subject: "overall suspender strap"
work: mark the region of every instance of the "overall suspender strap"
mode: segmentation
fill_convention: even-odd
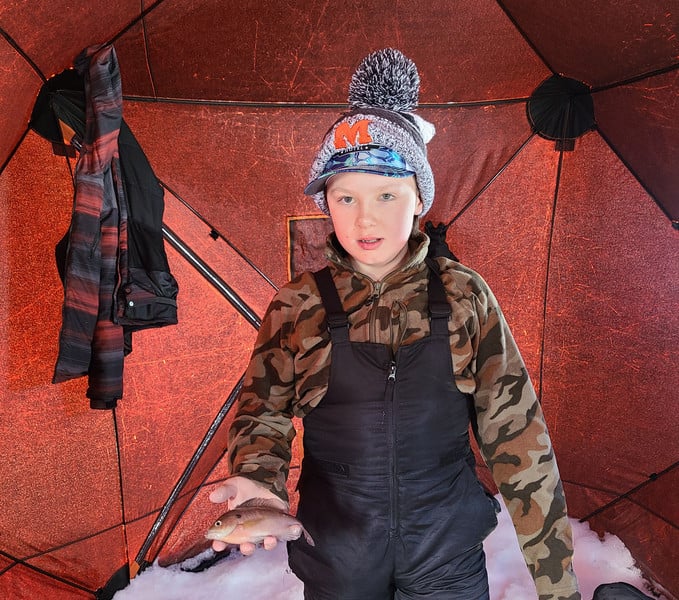
[[[429,299],[428,303],[432,334],[439,334],[448,335],[448,321],[452,312],[451,308],[446,298],[446,294],[444,286],[440,276],[438,265],[434,260],[428,257],[425,260],[429,268],[429,282],[428,289]]]
[[[348,317],[341,304],[329,267],[326,267],[313,273],[318,288],[326,311],[326,319],[331,336],[339,338],[348,339]],[[431,333],[448,335],[448,327],[447,323],[451,314],[451,308],[446,298],[446,293],[439,273],[438,264],[433,260],[427,257],[426,262],[429,267],[429,284],[428,288],[429,298],[428,305],[431,322]]]
[[[343,309],[339,296],[330,271],[329,266],[313,273],[326,313],[326,321],[333,341],[348,340],[348,318],[346,313]]]

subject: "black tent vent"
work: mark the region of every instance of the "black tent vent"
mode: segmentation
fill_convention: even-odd
[[[556,141],[556,151],[573,151],[576,139],[585,133],[595,128],[594,108],[589,86],[580,81],[555,74],[547,79],[536,88],[527,102],[527,116],[532,128],[537,134],[546,139]]]

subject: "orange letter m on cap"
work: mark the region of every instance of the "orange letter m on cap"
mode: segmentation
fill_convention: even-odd
[[[363,119],[351,124],[345,121],[339,124],[335,131],[334,138],[334,144],[336,149],[340,149],[355,146],[368,144],[373,141],[368,131],[368,126],[371,121],[367,119]]]

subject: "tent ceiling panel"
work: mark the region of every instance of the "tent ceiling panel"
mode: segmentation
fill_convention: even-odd
[[[39,76],[34,72],[20,55],[9,45],[5,39],[0,38],[0,89],[0,130],[2,134],[0,138],[0,169],[4,165],[24,133],[29,120],[33,104],[39,90],[41,83]]]
[[[592,2],[588,0],[562,0],[554,2],[544,2],[540,0],[501,0],[503,4],[549,67],[555,72],[577,79],[595,87],[614,83],[676,64],[679,57],[679,38],[676,34],[679,16],[675,6],[663,0],[621,0],[614,2]]]
[[[142,20],[131,27],[114,44],[121,71],[122,89],[124,95],[133,94],[137,96],[150,97],[156,96],[151,75],[151,67],[148,60],[145,33],[146,20]],[[161,56],[160,63],[164,62]]]
[[[656,199],[666,214],[673,220],[679,221],[679,191],[677,187],[677,157],[679,153],[679,69],[675,71],[654,77],[652,83],[646,80],[594,94],[598,127],[607,140],[645,187]]]
[[[525,112],[525,104],[511,104],[479,108],[421,109],[422,116],[435,124],[437,133],[428,145],[428,152],[437,158],[432,164],[436,185],[436,201],[425,219],[447,223],[463,211],[466,205],[476,197],[510,161],[512,157],[531,136],[531,130]],[[551,143],[551,152],[546,152],[542,157],[552,161],[556,156]],[[542,163],[536,171],[545,169]]]
[[[139,14],[140,6],[139,0],[117,0],[113,2],[106,0],[91,0],[86,3],[74,3],[69,0],[32,0],[29,5],[25,2],[0,2],[0,23],[3,29],[35,64],[46,79],[72,65],[74,60],[81,50],[91,45],[106,43]]]
[[[470,101],[527,96],[548,71],[495,2],[488,0],[470,3],[460,0],[376,1],[367,11],[361,3],[351,2],[331,6],[309,0],[293,4],[275,3],[263,4],[254,0],[226,4],[219,0],[204,0],[197,2],[167,2],[151,12],[145,20],[149,51],[148,58],[157,93],[159,97],[268,102],[346,103],[346,83],[361,56],[380,47],[396,45],[420,65],[431,56],[439,57],[436,68],[423,72],[422,102]],[[133,66],[135,76],[125,70],[126,54],[121,52],[121,64],[127,83],[126,94],[142,95],[147,86],[138,64]],[[441,32],[427,36],[421,32]]]

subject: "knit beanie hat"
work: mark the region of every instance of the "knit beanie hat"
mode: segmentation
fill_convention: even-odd
[[[434,196],[434,179],[427,157],[426,145],[436,132],[434,126],[412,112],[418,105],[420,81],[416,65],[397,49],[388,48],[371,53],[365,57],[352,77],[349,88],[349,110],[340,117],[326,134],[311,168],[309,182],[304,191],[305,195],[311,195],[322,213],[329,214],[325,196],[325,184],[332,175],[347,172],[363,172],[395,177],[415,176],[423,206],[422,215],[431,207]]]

